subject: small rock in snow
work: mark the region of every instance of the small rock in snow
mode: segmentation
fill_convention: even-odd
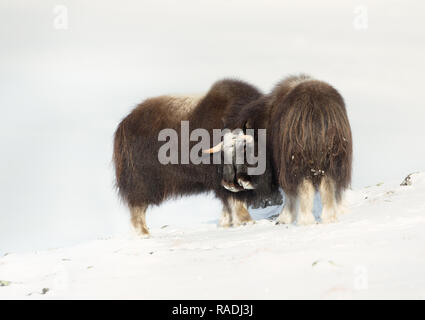
[[[12,284],[11,283],[10,281],[0,280],[0,287],[8,286]]]

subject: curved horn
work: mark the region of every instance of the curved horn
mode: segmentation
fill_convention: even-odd
[[[203,150],[203,153],[209,153],[209,154],[218,152],[222,150],[223,146],[223,142],[221,142],[215,146],[214,147],[207,150]]]

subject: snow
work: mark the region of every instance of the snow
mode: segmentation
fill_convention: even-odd
[[[202,224],[195,227],[177,227],[172,225],[162,228],[151,229],[152,236],[144,240],[128,234],[94,241],[76,246],[24,254],[8,254],[0,259],[0,279],[4,285],[0,287],[0,299],[22,298],[27,299],[110,299],[292,299],[299,298],[326,299],[425,298],[425,172],[411,175],[410,185],[400,187],[400,181],[392,183],[382,183],[359,190],[347,192],[348,213],[341,216],[338,223],[325,225],[319,224],[305,227],[278,225],[267,219],[257,220],[255,224],[236,228],[222,229],[211,223]]]

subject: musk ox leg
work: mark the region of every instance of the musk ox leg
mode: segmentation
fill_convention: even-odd
[[[313,214],[313,210],[314,198],[315,190],[311,180],[305,178],[298,188],[298,193],[300,204],[300,208],[297,221],[297,225],[309,225],[315,223],[315,219]]]
[[[147,206],[145,205],[141,205],[143,206],[138,206],[130,207],[131,217],[131,221],[134,228],[138,235],[142,236],[146,236],[150,234],[146,225],[146,218],[145,218]]]
[[[322,210],[321,219],[322,223],[329,223],[337,221],[337,213],[335,191],[335,184],[332,179],[328,177],[324,177],[321,181],[319,188],[322,204]]]
[[[231,198],[227,199],[223,206],[222,216],[220,220],[219,225],[222,227],[238,226],[253,222],[253,221],[250,215],[244,202],[242,201]]]
[[[232,224],[232,217],[230,207],[226,204],[223,205],[222,215],[219,222],[219,226],[225,228],[230,227]]]
[[[296,197],[294,196],[286,195],[286,198],[284,207],[277,219],[277,223],[280,224],[290,224],[294,222],[296,218]]]
[[[336,205],[336,212],[337,216],[340,215],[345,214],[349,212],[348,205],[344,196],[344,191],[342,190],[338,190],[338,187],[335,193]]]
[[[233,226],[245,225],[246,224],[253,222],[253,221],[247,209],[246,204],[242,201],[233,199],[232,214],[232,218]]]

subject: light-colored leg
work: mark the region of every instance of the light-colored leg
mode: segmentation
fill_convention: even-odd
[[[319,190],[321,198],[322,204],[322,210],[321,219],[322,223],[329,223],[337,221],[337,211],[335,195],[335,185],[333,181],[329,177],[324,177],[320,184]]]
[[[281,212],[277,219],[278,224],[279,223],[286,224],[290,224],[294,222],[296,218],[296,197],[294,196],[290,196],[286,195],[286,199],[284,207]]]
[[[223,205],[222,215],[219,222],[219,226],[222,227],[226,228],[231,226],[232,220],[232,218],[229,206],[227,205]]]
[[[244,225],[249,223],[253,223],[253,221],[250,215],[244,202],[242,201],[237,200],[233,199],[232,201],[231,199],[232,205],[232,218],[233,226],[235,226]]]
[[[337,217],[340,215],[347,214],[349,211],[349,207],[347,202],[344,196],[344,191],[338,191],[340,192],[336,192],[336,211]]]
[[[345,199],[344,198],[341,202],[337,202],[337,216],[346,214],[350,212],[348,205]]]
[[[131,221],[135,230],[136,231],[138,235],[145,236],[149,235],[149,231],[146,225],[146,216],[145,218],[147,206],[138,206],[136,207],[130,207],[131,217]]]
[[[231,198],[230,198],[224,203],[223,207],[222,216],[220,220],[219,225],[222,227],[239,226],[244,224],[253,223],[253,221],[250,215],[244,202]]]
[[[297,221],[297,225],[309,225],[315,223],[315,219],[313,214],[313,210],[314,198],[315,190],[311,181],[305,178],[298,189],[298,193],[300,201],[300,208]]]

